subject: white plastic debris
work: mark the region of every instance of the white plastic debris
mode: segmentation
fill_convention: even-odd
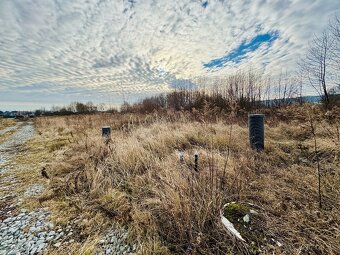
[[[278,247],[282,247],[283,245],[283,244],[276,240],[272,238],[270,239],[274,242],[275,242]]]
[[[227,229],[227,230],[237,238],[240,240],[245,242],[245,241],[239,232],[235,229],[233,225],[228,219],[224,217],[222,213],[221,214],[221,219],[222,223]]]
[[[252,214],[256,214],[257,216],[258,212],[257,211],[250,209],[250,213]]]

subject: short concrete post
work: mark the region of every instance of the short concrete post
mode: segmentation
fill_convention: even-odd
[[[180,151],[179,153],[179,157],[180,163],[184,163],[184,152]]]
[[[108,137],[106,138],[110,137],[111,133],[111,127],[107,126],[103,127],[102,128],[102,136],[104,137]]]
[[[194,156],[194,169],[197,173],[198,171],[198,153],[196,149]]]
[[[248,116],[249,136],[250,145],[252,149],[255,149],[259,151],[264,150],[264,114],[249,114]]]

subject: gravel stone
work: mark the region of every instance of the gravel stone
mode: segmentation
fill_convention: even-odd
[[[57,248],[61,246],[61,242],[58,242],[53,245],[53,246]]]
[[[28,197],[35,196],[41,193],[44,189],[43,185],[35,184],[29,186],[25,192],[19,195],[15,191],[17,186],[23,184],[12,174],[16,171],[30,171],[30,165],[19,164],[11,161],[22,151],[22,145],[34,135],[34,129],[32,123],[27,122],[18,124],[14,129],[17,131],[7,140],[0,144],[0,202],[2,206],[0,208],[0,255],[19,254],[43,254],[48,246],[56,244],[60,246],[65,241],[62,237],[64,233],[62,228],[58,226],[59,236],[57,241],[54,223],[49,222],[49,217],[50,213],[47,208],[42,208],[32,211],[22,208],[15,214],[13,214],[23,201]],[[71,226],[66,227],[72,232]],[[68,238],[72,238],[71,234]]]
[[[97,250],[95,254],[98,255],[102,255],[111,254],[118,255],[125,254],[129,255],[136,254],[137,249],[136,248],[136,244],[132,245],[127,242],[128,235],[128,231],[126,229],[117,227],[112,227],[114,228],[109,229],[98,243],[98,245]]]

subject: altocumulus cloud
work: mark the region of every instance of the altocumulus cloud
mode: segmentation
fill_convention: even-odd
[[[291,72],[296,68],[296,59],[305,52],[308,41],[314,33],[320,33],[332,15],[340,10],[339,0],[283,0],[257,1],[185,0],[164,1],[142,0],[1,0],[0,5],[0,108],[17,103],[26,106],[32,101],[32,106],[68,103],[75,100],[87,100],[119,103],[128,97],[132,101],[147,95],[168,91],[184,84],[194,88],[197,85],[189,80],[198,76],[223,75],[239,68],[250,66],[260,69],[267,73],[275,73],[286,67]]]

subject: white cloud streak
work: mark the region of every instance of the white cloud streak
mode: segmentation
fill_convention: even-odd
[[[205,9],[201,1],[179,0],[168,1],[144,0],[19,0],[0,0],[0,101],[15,101],[15,94],[30,93],[33,99],[40,100],[34,93],[42,94],[47,93],[61,98],[65,95],[72,95],[71,91],[78,91],[77,99],[92,93],[99,97],[110,92],[117,101],[121,94],[137,95],[167,91],[172,88],[176,79],[187,79],[193,77],[210,75],[202,65],[213,59],[224,55],[236,48],[244,40],[250,40],[260,33],[271,31],[279,31],[279,37],[269,48],[263,47],[256,51],[249,53],[241,63],[221,69],[212,75],[223,75],[239,68],[250,66],[268,73],[276,73],[284,69],[295,71],[297,59],[305,53],[308,41],[313,35],[321,32],[333,15],[340,11],[340,2],[336,0],[270,0],[246,1],[210,0]]]

